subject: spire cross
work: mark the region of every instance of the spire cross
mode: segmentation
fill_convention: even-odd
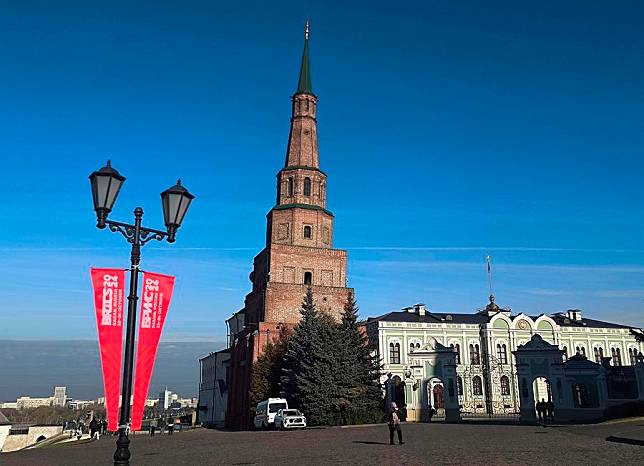
[[[305,28],[305,40],[308,40],[309,36],[309,18],[307,17]]]

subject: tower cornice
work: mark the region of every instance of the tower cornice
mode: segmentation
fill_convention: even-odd
[[[315,171],[320,173],[325,176],[327,176],[327,174],[319,168],[318,167],[314,167],[301,165],[292,165],[282,168],[278,174],[282,172],[289,171],[302,170],[306,170]]]

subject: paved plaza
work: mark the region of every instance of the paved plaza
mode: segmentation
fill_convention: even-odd
[[[608,442],[605,438],[624,432],[644,432],[644,420],[633,420],[628,422],[583,426],[545,427],[475,423],[457,424],[407,424],[403,426],[405,445],[389,446],[386,425],[342,428],[312,429],[290,432],[231,432],[201,429],[178,433],[171,437],[165,435],[152,438],[144,435],[134,435],[131,448],[133,454],[132,465],[222,464],[238,465],[269,464],[294,464],[317,465],[340,464],[589,464],[641,464],[644,457],[644,446]],[[60,446],[0,455],[0,463],[6,465],[109,465],[114,448],[114,437],[104,437],[99,441],[76,445]]]

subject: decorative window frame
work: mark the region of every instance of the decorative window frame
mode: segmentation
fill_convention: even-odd
[[[422,348],[423,344],[423,339],[418,337],[412,337],[407,339],[407,350],[411,350],[410,349],[411,344],[414,344],[414,350],[416,350]],[[417,343],[419,345],[417,349],[416,347]]]
[[[456,345],[459,345],[458,358],[458,365],[464,364],[463,363],[463,359],[464,359],[463,355],[464,347],[463,349],[462,339],[452,338],[448,340],[448,342],[447,347],[450,348],[453,344],[456,348]],[[469,348],[468,346],[468,350],[469,352]]]
[[[402,364],[403,358],[403,351],[406,351],[402,339],[399,337],[387,337],[386,342],[387,364],[394,365],[398,365]],[[395,345],[397,342],[400,346],[400,363],[391,363],[392,357],[390,345],[392,344]]]

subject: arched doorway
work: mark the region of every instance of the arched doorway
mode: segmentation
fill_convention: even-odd
[[[535,408],[536,413],[536,403],[543,401],[547,402],[552,401],[552,390],[550,382],[547,378],[543,377],[536,377],[533,382],[533,388]],[[539,413],[537,411],[537,419]]]
[[[445,409],[444,388],[442,380],[435,378],[430,380],[427,386],[427,392],[429,404],[435,411],[435,416],[441,417],[445,415]]]
[[[46,438],[44,435],[40,435],[36,440],[36,442],[40,442],[47,439]]]
[[[439,409],[444,409],[444,399],[443,386],[438,384],[434,386],[433,393],[434,409],[438,410]]]

